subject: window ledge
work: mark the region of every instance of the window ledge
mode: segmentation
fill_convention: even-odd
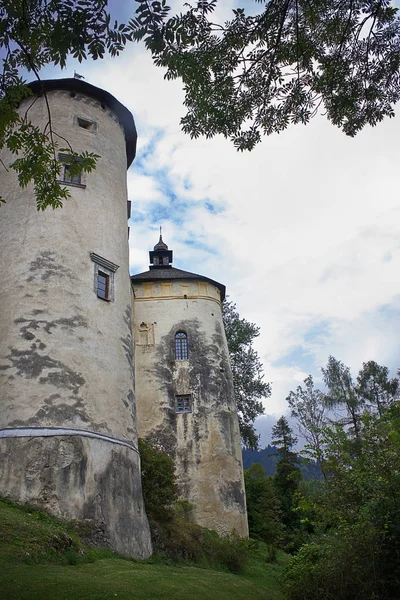
[[[81,184],[69,182],[67,182],[63,180],[58,180],[58,184],[59,183],[63,185],[74,187],[82,189],[86,189],[87,186],[85,184]]]

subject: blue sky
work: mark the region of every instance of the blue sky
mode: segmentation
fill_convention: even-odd
[[[348,364],[356,376],[364,361],[372,359],[389,367],[393,375],[400,365],[398,334],[400,327],[400,298],[399,293],[400,247],[399,157],[400,121],[398,117],[363,131],[351,140],[319,115],[308,127],[296,126],[279,135],[266,138],[252,153],[240,154],[223,138],[191,140],[180,131],[179,120],[184,113],[181,83],[164,81],[162,71],[154,67],[143,48],[131,45],[119,58],[81,64],[71,61],[64,73],[49,68],[42,71],[45,77],[72,77],[75,68],[90,83],[108,89],[134,113],[139,135],[137,158],[128,172],[129,199],[133,201],[130,239],[132,273],[148,269],[148,252],[157,241],[159,226],[163,226],[164,239],[174,252],[175,266],[206,275],[227,285],[228,293],[243,317],[258,324],[262,330],[256,346],[264,365],[266,381],[272,381],[273,396],[265,401],[266,415],[257,421],[262,444],[268,444],[271,424],[288,409],[284,398],[311,373],[320,384],[321,370],[331,354]],[[223,17],[227,17],[234,2],[225,1],[219,5]],[[116,7],[128,11],[135,3],[114,1]]]

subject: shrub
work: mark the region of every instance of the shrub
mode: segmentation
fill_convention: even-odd
[[[193,521],[193,507],[187,499],[178,499],[178,490],[175,479],[173,461],[169,456],[153,447],[150,443],[144,440],[139,440],[142,465],[142,482],[145,505],[149,520],[154,552],[172,562],[187,561],[205,564],[212,567],[221,567],[235,573],[242,571],[247,561],[247,552],[246,541],[234,534],[224,537],[219,536],[216,532],[203,528]]]
[[[150,520],[157,520],[163,522],[170,520],[173,513],[172,506],[178,497],[178,490],[175,477],[173,460],[166,454],[158,450],[147,441],[139,438],[139,448],[141,457],[142,483],[143,495],[147,514]]]

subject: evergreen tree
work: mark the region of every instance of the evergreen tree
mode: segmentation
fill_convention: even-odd
[[[389,379],[389,370],[387,367],[378,365],[375,361],[369,361],[363,364],[363,368],[361,369],[357,378],[357,392],[369,408],[373,411],[377,410],[380,415],[398,398],[399,390],[399,382],[398,378]]]
[[[277,544],[282,534],[282,530],[280,506],[279,498],[273,484],[272,478],[266,476],[263,467],[257,463],[253,463],[249,469],[244,472],[249,530],[250,537],[272,545]]]
[[[329,355],[328,364],[322,371],[325,384],[328,388],[328,392],[325,396],[325,402],[328,408],[332,409],[336,408],[345,410],[346,415],[338,420],[343,425],[350,425],[352,432],[357,440],[360,435],[360,423],[362,410],[365,405],[365,399],[359,395],[358,390],[353,381],[349,368],[340,361]]]
[[[287,420],[283,415],[280,418],[272,429],[272,434],[273,438],[271,444],[276,447],[280,455],[280,460],[282,460],[295,464],[297,460],[296,455],[292,450],[293,447],[298,441],[289,425]]]
[[[283,415],[277,422],[272,431],[273,438],[272,443],[278,450],[280,458],[277,464],[277,470],[273,480],[280,498],[282,514],[282,520],[285,526],[292,530],[296,526],[298,519],[293,510],[296,504],[295,497],[301,478],[301,472],[297,465],[297,457],[296,453],[292,451],[293,447],[297,442],[297,438],[294,436],[286,418]]]

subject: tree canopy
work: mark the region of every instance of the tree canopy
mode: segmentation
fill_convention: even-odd
[[[321,414],[324,405],[345,410],[345,416],[330,414],[332,418],[323,420],[319,426],[314,420],[313,425],[322,436],[315,443],[315,453],[325,468],[325,479],[299,489],[297,510],[301,523],[307,523],[311,534],[290,562],[287,573],[286,590],[288,600],[317,600],[325,598],[351,599],[355,598],[389,600],[399,597],[400,587],[399,567],[400,535],[400,406],[398,402],[398,378],[390,379],[388,369],[372,361],[364,363],[355,383],[349,369],[342,362],[330,357],[327,366],[323,371],[325,383],[330,388],[326,395],[310,386],[311,378],[306,379],[306,389],[290,395],[294,409],[320,406]],[[300,413],[300,425],[305,424]]]
[[[241,318],[236,310],[236,305],[232,302],[225,300],[222,307],[223,320],[227,339],[230,358],[241,437],[245,447],[257,449],[258,443],[258,436],[255,431],[254,424],[255,419],[265,411],[261,400],[270,396],[271,392],[269,383],[264,382],[263,369],[257,352],[253,347],[253,341],[259,334],[259,328],[253,323]]]
[[[394,115],[393,107],[400,97],[400,24],[396,9],[390,0],[262,0],[258,2],[258,10],[233,9],[231,18],[223,23],[216,23],[214,15],[218,0],[200,0],[192,5],[187,4],[185,12],[171,16],[167,3],[139,0],[137,16],[129,22],[135,39],[143,39],[157,65],[166,68],[167,79],[181,78],[184,85],[186,113],[182,120],[183,129],[192,136],[222,134],[231,139],[239,150],[252,149],[261,139],[262,135],[281,131],[292,123],[308,123],[321,106],[331,122],[352,137],[367,124],[375,125],[385,117]]]
[[[230,18],[222,23],[215,23],[217,0],[198,0],[192,4],[185,4],[181,13],[173,15],[166,1],[136,0],[138,7],[127,24],[112,20],[105,0],[0,0],[0,50],[3,55],[3,67],[0,79],[0,150],[5,144],[19,158],[10,165],[17,172],[21,186],[33,182],[39,208],[60,206],[69,193],[57,183],[60,168],[55,150],[59,143],[50,116],[43,131],[29,124],[29,110],[20,116],[17,111],[18,104],[29,94],[20,73],[27,71],[40,81],[40,69],[48,63],[65,67],[70,56],[82,61],[88,58],[101,59],[108,53],[115,57],[130,41],[144,41],[156,65],[165,68],[165,78],[182,80],[187,113],[181,119],[183,130],[193,137],[221,134],[230,139],[238,150],[250,150],[266,135],[283,130],[291,124],[309,122],[319,109],[348,135],[353,136],[367,124],[374,125],[386,117],[394,116],[394,106],[400,97],[400,22],[397,9],[390,0],[260,0],[253,7],[233,9]],[[77,170],[92,170],[97,157],[78,154],[69,148]]]

